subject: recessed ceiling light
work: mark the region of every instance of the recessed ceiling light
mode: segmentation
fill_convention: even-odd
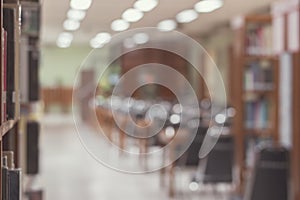
[[[199,2],[194,6],[194,7],[196,11],[202,13],[206,13],[211,12],[223,6],[223,0],[203,0]]]
[[[125,39],[123,43],[124,47],[130,49],[128,48],[132,48],[136,46],[136,45],[133,39],[132,38],[128,38],[126,39]]]
[[[63,26],[65,30],[72,31],[76,30],[80,27],[80,23],[78,21],[70,19],[68,19],[64,21]]]
[[[85,11],[81,10],[78,10],[70,9],[67,14],[68,18],[73,20],[77,20],[79,21],[83,19],[84,19],[85,15],[86,15]]]
[[[57,43],[56,41],[58,47],[62,48],[66,48],[70,46],[73,39],[73,35],[72,34],[67,32],[62,32],[64,33],[59,34],[57,41]]]
[[[91,6],[92,0],[71,0],[70,3],[71,8],[79,10],[86,10]]]
[[[191,9],[187,10],[184,10],[177,14],[176,16],[176,20],[180,23],[188,23],[194,21],[196,18],[197,20],[198,14],[195,10]]]
[[[177,24],[174,20],[170,20],[171,19],[167,20],[164,20],[160,22],[159,22],[157,26],[159,30],[164,31],[171,31],[175,29],[176,29],[177,25]]]
[[[100,32],[102,33],[98,33],[95,38],[95,41],[96,39],[99,43],[103,44],[107,44],[106,43],[110,42],[111,38],[111,35],[109,33],[105,32]]]
[[[134,9],[135,8],[143,12],[148,12],[154,9],[158,4],[158,0],[137,0],[134,5]]]
[[[114,31],[123,31],[128,29],[129,27],[129,23],[126,21],[122,19],[116,19],[118,20],[114,20],[111,25],[111,29]]]
[[[170,122],[173,124],[178,124],[181,120],[180,115],[176,114],[172,114],[170,117]]]
[[[99,42],[96,38],[94,38],[90,40],[90,46],[93,48],[101,48],[105,45],[104,44]]]
[[[133,38],[134,42],[137,44],[144,44],[148,42],[149,40],[149,35],[145,33],[138,33],[134,35]]]
[[[125,10],[123,14],[122,13],[122,18],[127,21],[130,22],[136,22],[140,20],[143,16],[144,15],[143,12],[142,12],[139,10],[134,8],[130,8],[126,10]]]

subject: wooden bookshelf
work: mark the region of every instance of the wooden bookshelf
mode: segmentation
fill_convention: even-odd
[[[7,120],[7,121],[3,123],[0,127],[0,132],[3,137],[8,131],[12,129],[14,125],[19,121],[17,120]]]
[[[20,153],[20,140],[19,136],[20,126],[20,77],[19,78],[20,70],[20,66],[24,64],[24,62],[21,63],[20,58],[20,53],[23,51],[20,49],[21,31],[21,14],[20,12],[21,4],[19,0],[0,0],[0,10],[1,14],[0,23],[1,27],[0,32],[1,39],[0,58],[1,63],[0,78],[0,92],[1,96],[0,107],[1,118],[0,123],[0,153],[1,157],[0,161],[0,165],[3,166],[2,162],[4,151],[13,151],[15,168],[10,168],[13,170],[18,171],[20,177],[20,157],[23,157]],[[1,171],[0,176],[0,196],[2,200],[3,198],[4,191],[2,191],[3,178],[4,176]],[[14,189],[20,192],[20,196],[22,196],[22,191],[15,188]],[[4,28],[6,29],[7,37],[4,34]],[[7,54],[7,59],[5,56],[5,51]],[[11,70],[9,75],[7,70]],[[7,38],[10,34],[11,38]],[[7,63],[9,59],[10,64]],[[21,182],[19,186],[21,187]]]
[[[2,162],[3,152],[5,147],[10,146],[11,150],[19,151],[17,146],[11,146],[7,144],[7,140],[13,136],[17,137],[16,133],[13,129],[18,126],[19,118],[19,98],[18,100],[19,92],[19,86],[18,88],[19,83],[18,79],[19,73],[18,68],[19,70],[19,64],[18,53],[19,49],[17,41],[14,44],[14,49],[13,53],[15,57],[11,57],[8,59],[14,60],[14,71],[13,75],[14,89],[13,87],[14,92],[13,97],[15,99],[10,101],[14,102],[14,115],[9,116],[3,106],[4,103],[2,98],[6,99],[6,105],[9,100],[10,96],[5,97],[1,96],[4,95],[3,92],[4,86],[6,80],[7,79],[3,77],[7,75],[4,71],[4,67],[6,67],[4,64],[5,59],[4,58],[4,53],[7,49],[3,49],[8,46],[3,44],[5,43],[3,36],[4,20],[6,20],[3,15],[3,11],[4,7],[14,10],[14,17],[15,15],[14,22],[15,24],[20,23],[18,16],[19,12],[19,6],[18,1],[14,0],[9,0],[3,1],[1,0],[1,4],[0,8],[1,14],[1,35],[0,33],[1,39],[1,54],[0,52],[1,58],[1,67],[0,74],[1,80],[0,84],[1,102],[1,115],[0,134],[1,132],[0,141],[0,153],[1,157],[0,162],[1,168],[3,163]],[[0,181],[0,195],[2,200],[2,193],[3,195],[2,186],[2,179],[3,175],[1,172]],[[18,41],[19,29],[16,29],[17,25],[14,28],[15,40]],[[14,161],[18,161],[17,151],[14,155]],[[15,162],[16,166],[18,167],[19,162]],[[6,41],[7,43],[10,41]]]
[[[249,136],[258,138],[271,138],[276,144],[278,140],[278,81],[278,58],[272,55],[272,45],[268,38],[272,37],[271,32],[272,17],[268,15],[254,15],[245,17],[239,27],[235,27],[235,40],[233,48],[233,60],[231,86],[232,105],[236,108],[237,113],[234,119],[233,128],[236,144],[236,164],[238,168],[238,180],[240,183],[239,193],[243,191],[243,187],[246,171],[247,173],[246,158],[246,138]]]
[[[300,81],[299,77],[300,71],[299,65],[300,67],[300,52],[296,53],[294,53],[293,58],[293,90],[293,142],[293,146],[291,154],[291,168],[292,180],[293,200],[300,200],[300,122],[300,109],[299,111],[300,105]]]

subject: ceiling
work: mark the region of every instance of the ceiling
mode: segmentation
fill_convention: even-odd
[[[93,2],[81,24],[80,29],[74,32],[74,39],[73,44],[79,44],[88,45],[91,38],[93,38],[98,33],[104,31],[114,33],[110,28],[110,25],[113,20],[120,18],[124,10],[133,6],[135,0],[93,0]],[[253,0],[249,1],[245,0],[224,0],[224,6],[220,9],[208,14],[200,14],[198,19],[190,23],[181,25],[178,30],[187,34],[195,36],[196,35],[204,34],[212,30],[217,25],[230,21],[233,17],[253,12],[260,9],[266,8],[270,3],[276,0]],[[69,8],[69,0],[42,0],[42,44],[47,45],[54,45],[58,36],[63,30],[63,22],[66,18],[66,14]],[[175,19],[176,14],[184,9],[193,8],[194,4],[200,0],[160,0],[158,6],[152,11],[145,13],[144,17],[139,22],[131,23],[130,28],[155,27],[159,21],[166,19]]]

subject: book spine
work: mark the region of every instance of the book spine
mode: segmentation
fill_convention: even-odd
[[[4,156],[2,158],[3,161],[2,166],[2,200],[9,200],[8,185],[8,171],[7,162],[7,158],[8,157]]]
[[[13,99],[13,96],[15,88],[15,79],[14,81],[15,73],[15,29],[14,31],[15,23],[15,12],[13,8],[8,8],[4,7],[3,12],[4,17],[3,18],[3,25],[7,32],[7,63],[6,74],[7,80],[6,78],[7,94],[7,119],[14,119],[15,111],[15,107]]]
[[[8,169],[8,186],[9,200],[20,200],[21,198],[21,169]]]
[[[246,45],[246,51],[248,55],[271,55],[272,53],[272,26],[270,25],[266,25],[262,26],[258,26],[249,28],[248,32],[247,30]]]
[[[4,31],[4,45],[3,43],[4,49],[4,57],[3,55],[4,61],[3,67],[2,84],[3,84],[2,89],[2,117],[2,122],[4,122],[7,118],[7,112],[6,108],[7,100],[7,33],[8,32]]]

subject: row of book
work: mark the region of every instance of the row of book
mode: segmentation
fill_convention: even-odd
[[[272,26],[270,25],[254,25],[248,27],[246,35],[246,53],[249,55],[271,55],[272,53]]]
[[[245,103],[245,127],[248,129],[266,129],[270,128],[270,102],[266,99],[261,99],[257,101],[249,101]]]
[[[29,3],[23,3],[21,4],[17,1],[4,1],[3,10],[2,45],[1,82],[1,123],[18,118],[20,111],[19,104],[22,103],[34,102],[39,100],[39,79],[38,81],[40,55],[39,46],[39,22],[39,4],[34,4],[35,6]]]
[[[3,152],[2,161],[2,200],[20,200],[21,198],[21,169],[17,168],[15,168],[14,157],[14,152],[12,151],[5,151]]]
[[[246,70],[244,76],[244,89],[247,90],[257,90],[261,91],[272,90],[274,81],[273,78],[273,71],[274,69],[272,63],[268,61],[252,61],[247,65]]]
[[[17,118],[19,111],[19,105],[18,107],[19,100],[18,76],[17,72],[19,67],[19,43],[20,33],[19,26],[20,8],[19,4],[8,3],[4,3],[3,12],[2,42],[2,55],[1,76],[2,74],[1,81],[2,79],[1,86],[1,122],[8,120]]]

